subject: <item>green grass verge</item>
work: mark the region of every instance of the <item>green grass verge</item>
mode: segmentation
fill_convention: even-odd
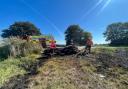
[[[34,62],[37,56],[38,55],[30,55],[27,57],[19,58],[15,59],[17,58],[10,58],[1,62],[0,63],[0,86],[1,86],[6,82],[12,77],[18,75],[22,75],[26,73],[27,72],[24,68],[19,66],[20,65],[29,65],[33,62]]]
[[[128,47],[111,47],[107,46],[109,47],[102,46],[99,46],[92,48],[92,51],[95,53],[105,53],[103,52],[110,54],[111,54],[117,51],[123,50],[128,51]]]

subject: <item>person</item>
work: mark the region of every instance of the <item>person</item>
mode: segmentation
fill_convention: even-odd
[[[55,49],[56,47],[56,42],[53,38],[50,42],[50,47],[51,49]]]
[[[93,44],[93,42],[91,38],[88,38],[86,41],[86,45],[85,49],[89,51],[90,54],[91,52],[91,48]]]
[[[56,41],[53,39],[51,39],[50,44],[50,49],[51,49],[53,54],[54,54],[56,47]]]

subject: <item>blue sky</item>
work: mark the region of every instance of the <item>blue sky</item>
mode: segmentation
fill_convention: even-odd
[[[114,22],[124,22],[128,21],[128,10],[127,12],[128,4],[128,0],[1,0],[0,5],[0,33],[1,35],[1,30],[9,27],[9,25],[10,25],[17,21],[29,21],[33,23],[39,28],[40,28],[42,33],[47,34],[52,34],[58,41],[58,43],[64,43],[64,33],[66,29],[69,25],[75,24],[79,24],[81,27],[87,31],[91,32],[93,35],[93,39],[95,43],[105,43],[105,40],[102,33],[106,30],[107,25],[108,25]]]

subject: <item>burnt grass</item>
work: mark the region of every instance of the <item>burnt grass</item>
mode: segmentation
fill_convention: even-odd
[[[96,59],[96,64],[100,64],[99,69],[98,67],[99,72],[104,72],[109,68],[115,67],[119,67],[123,68],[127,70],[128,68],[128,51],[116,50],[118,51],[116,51],[112,54],[107,53],[103,52],[104,53],[99,53],[96,58],[97,60]]]
[[[30,78],[40,75],[39,71],[38,69],[42,67],[48,61],[53,59],[51,58],[58,58],[59,61],[64,60],[65,58],[72,61],[73,59],[74,61],[73,66],[76,66],[76,69],[80,70],[80,73],[82,73],[77,75],[81,76],[85,75],[84,74],[83,70],[80,69],[81,67],[78,60],[83,60],[89,62],[87,63],[91,63],[88,65],[92,65],[95,69],[93,72],[97,74],[101,74],[105,76],[105,78],[104,79],[108,81],[113,83],[114,84],[113,87],[115,88],[111,88],[106,86],[106,88],[104,87],[99,88],[99,87],[81,88],[74,88],[77,89],[127,89],[128,85],[128,52],[127,50],[123,50],[119,49],[121,50],[117,50],[111,53],[108,53],[103,50],[99,53],[94,52],[91,54],[86,55],[78,58],[74,57],[74,55],[70,55],[66,56],[67,55],[51,57],[45,57],[43,56],[37,59],[37,61],[28,66],[29,65],[18,65],[24,68],[28,73],[24,75],[18,75],[13,77],[8,81],[10,82],[5,83],[0,89],[31,89],[30,86],[30,83],[33,81],[30,81]],[[50,87],[45,87],[47,88],[40,88],[43,89],[54,89]],[[32,89],[36,89],[37,88],[32,88]],[[38,83],[34,85],[38,85]],[[46,76],[41,76],[44,77]],[[86,81],[81,81],[84,82]],[[62,88],[65,89],[67,88]]]

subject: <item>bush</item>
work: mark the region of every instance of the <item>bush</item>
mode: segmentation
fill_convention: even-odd
[[[18,57],[27,56],[29,54],[34,54],[32,53],[36,54],[40,53],[40,52],[42,48],[40,44],[38,43],[27,42],[26,40],[22,40],[17,37],[13,37],[5,39],[4,38],[3,44],[4,45],[0,47],[0,58],[8,58],[9,56],[12,57]]]
[[[7,46],[4,46],[0,47],[0,59],[4,59],[8,57],[9,53],[9,46],[5,45]]]

